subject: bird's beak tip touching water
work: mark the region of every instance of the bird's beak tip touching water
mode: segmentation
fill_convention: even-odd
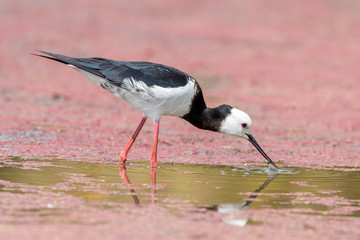
[[[250,134],[246,134],[248,137],[248,139],[254,146],[263,156],[267,161],[267,162],[273,166],[277,169],[279,168],[276,165],[264,151],[257,142],[254,137]]]

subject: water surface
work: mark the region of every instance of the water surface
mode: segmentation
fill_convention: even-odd
[[[157,204],[176,211],[217,211],[225,214],[225,218],[230,224],[244,226],[248,220],[248,211],[252,209],[296,209],[297,214],[316,214],[330,216],[345,216],[360,217],[360,176],[359,171],[343,171],[294,168],[283,168],[277,173],[271,172],[267,167],[249,168],[241,168],[205,165],[169,164],[160,164],[159,169],[150,169],[147,161],[139,161],[133,162],[125,168],[121,168],[115,163],[105,163],[62,160],[25,160],[16,158],[2,162],[0,166],[0,194],[9,193],[14,194],[36,194],[43,195],[47,193],[69,195],[84,202],[101,208],[116,203],[118,207],[125,207],[131,204],[142,206],[150,204]],[[44,203],[39,201],[39,206],[30,208],[34,211],[48,208],[57,209],[57,202],[52,202],[51,198]],[[21,216],[17,211],[26,211],[20,208],[13,212]],[[6,208],[3,204],[0,208]]]

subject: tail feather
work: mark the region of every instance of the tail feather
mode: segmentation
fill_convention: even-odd
[[[106,78],[105,77],[98,69],[87,66],[86,65],[86,59],[79,58],[75,58],[69,57],[62,55],[48,52],[40,50],[35,50],[42,53],[46,55],[38,54],[31,53],[33,55],[45,58],[59,62],[85,71],[95,75],[102,78]]]
[[[69,63],[65,61],[60,59],[53,56],[53,54],[43,51],[34,49],[37,50],[35,51],[41,52],[45,54],[50,55],[50,56],[43,55],[34,53],[31,53],[31,55],[37,56],[45,58],[56,61],[60,62],[64,64],[69,64]]]

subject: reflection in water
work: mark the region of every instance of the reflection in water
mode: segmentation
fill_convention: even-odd
[[[258,188],[252,194],[247,201],[239,203],[228,203],[222,204],[207,208],[209,210],[215,210],[226,215],[223,218],[224,222],[228,223],[228,224],[241,227],[245,226],[248,220],[249,214],[249,207],[252,202],[257,198],[258,194],[259,193],[267,187],[271,181],[272,181],[276,178],[277,174],[275,173],[273,174],[269,174],[269,176],[267,180]]]
[[[312,214],[329,217],[338,216],[360,217],[360,193],[358,189],[360,182],[359,168],[352,168],[356,171],[339,171],[328,169],[283,168],[278,170],[276,180],[272,181],[276,176],[269,176],[272,172],[269,168],[259,167],[234,167],[203,165],[175,164],[158,163],[160,175],[156,175],[157,169],[149,169],[147,161],[139,161],[120,169],[118,164],[61,160],[62,159],[48,160],[27,160],[14,157],[6,160],[0,160],[0,199],[13,205],[16,210],[11,216],[16,215],[20,222],[24,213],[23,208],[18,208],[17,202],[11,202],[11,198],[40,199],[32,201],[23,200],[32,208],[41,211],[48,206],[52,206],[53,211],[63,211],[64,208],[73,211],[72,202],[59,202],[55,196],[66,196],[89,206],[101,206],[105,208],[112,206],[121,208],[123,204],[131,203],[137,206],[151,204],[159,204],[163,207],[178,211],[193,211],[194,207],[202,212],[210,209],[218,211],[220,215],[224,216],[224,221],[237,226],[249,225],[248,216],[250,204],[252,210],[269,209],[296,209],[296,213],[303,214]],[[0,213],[8,211],[9,205],[0,204]],[[261,194],[261,201],[253,203],[256,197]],[[52,196],[44,203],[42,202],[45,196]],[[47,221],[45,215],[42,220]]]
[[[277,177],[277,172],[269,172],[269,176],[265,182],[254,191],[252,195],[250,195],[249,199],[244,202],[238,203],[228,203],[216,205],[212,207],[208,207],[205,209],[212,210],[216,210],[217,212],[225,214],[223,220],[227,223],[231,225],[238,226],[242,227],[246,225],[249,215],[249,207],[253,201],[257,198],[258,194],[268,186],[270,182],[271,182]],[[131,184],[127,175],[125,166],[119,166],[119,173],[123,181],[127,186],[132,197],[134,201],[134,204],[140,206],[140,203],[134,189]],[[157,168],[150,168],[150,179],[151,185],[150,189],[151,193],[151,203],[154,204],[156,203],[156,178]]]
[[[120,166],[119,169],[119,174],[126,185],[134,201],[134,204],[140,206],[140,202],[136,194],[134,189],[131,185],[130,181],[127,175],[126,168],[125,166]],[[154,204],[156,203],[156,178],[157,168],[150,168],[150,177],[151,187],[150,185],[151,193],[151,203]]]
[[[150,169],[150,173],[151,189],[151,203],[154,204],[156,203],[156,176],[157,168],[151,167]]]
[[[140,205],[140,203],[138,197],[136,196],[134,188],[132,187],[126,172],[126,170],[125,166],[120,166],[119,169],[119,174],[129,190],[130,193],[134,201],[135,205]]]

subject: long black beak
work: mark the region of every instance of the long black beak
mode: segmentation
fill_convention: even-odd
[[[273,165],[274,167],[278,169],[278,168],[274,162],[270,159],[260,146],[255,139],[251,134],[247,134],[248,138],[248,139],[254,146],[264,157],[268,162],[268,163]]]

